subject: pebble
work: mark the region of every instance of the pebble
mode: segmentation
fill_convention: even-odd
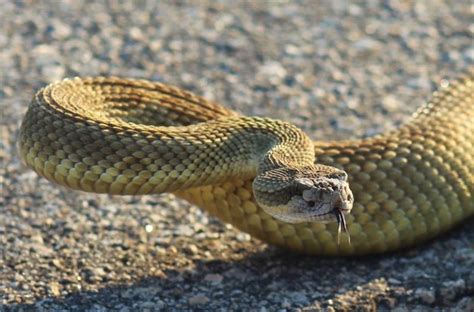
[[[466,286],[466,284],[464,280],[463,279],[459,279],[454,281],[449,281],[442,283],[442,287],[440,290],[440,295],[442,299],[444,302],[448,302],[454,300],[459,294],[463,292]]]
[[[85,271],[87,278],[90,282],[100,282],[102,279],[106,274],[106,273],[103,268],[98,267],[96,268],[89,268]]]
[[[33,243],[28,246],[38,254],[44,256],[49,256],[53,254],[54,253],[53,249],[48,246],[49,245],[45,245],[38,243]]]
[[[139,304],[138,306],[141,311],[154,311],[157,309],[162,309],[163,307],[163,303],[161,302],[157,303],[150,301],[146,301],[144,302]]]
[[[207,274],[204,278],[204,280],[210,282],[214,284],[220,284],[222,282],[223,278],[223,276],[219,274]]]
[[[304,294],[299,292],[295,292],[290,294],[291,301],[297,304],[301,305],[305,305],[309,304],[309,302],[308,297]]]
[[[237,236],[237,240],[241,242],[247,242],[251,240],[251,236],[249,234],[245,233],[239,233]]]
[[[377,52],[381,48],[379,42],[369,37],[365,37],[355,42],[352,46],[357,52],[364,53],[372,53]]]
[[[198,254],[199,250],[197,246],[192,244],[187,246],[186,245],[185,250],[188,254],[193,255]]]
[[[52,295],[55,296],[59,296],[61,294],[60,291],[60,287],[58,283],[56,282],[51,282],[49,285],[50,290]]]
[[[425,303],[429,304],[433,304],[436,300],[436,296],[435,291],[434,289],[426,289],[420,288],[415,291],[415,296]]]
[[[403,283],[397,279],[393,278],[388,278],[387,281],[389,284],[395,285],[399,285]]]
[[[284,77],[286,76],[287,72],[283,66],[279,63],[275,61],[271,61],[264,64],[259,68],[257,73],[256,80],[261,82],[265,84],[275,85],[280,84]]]
[[[63,66],[59,65],[49,65],[42,68],[41,67],[41,72],[42,76],[47,77],[46,81],[50,83],[61,80],[65,77],[65,69]]]
[[[454,311],[474,311],[474,297],[472,296],[467,296],[469,297],[465,297],[458,301],[455,308],[454,307]]]
[[[203,295],[197,295],[192,297],[188,299],[188,301],[190,305],[203,305],[209,302],[210,300],[207,296]]]
[[[466,49],[463,53],[463,55],[467,62],[472,62],[470,63],[474,62],[474,48],[473,47]]]

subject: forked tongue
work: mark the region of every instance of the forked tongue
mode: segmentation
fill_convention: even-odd
[[[348,238],[349,245],[351,244],[350,237],[350,235],[347,228],[347,224],[345,218],[345,217],[342,211],[336,208],[335,213],[338,225],[338,233],[337,242],[339,246],[340,242],[341,229],[343,229],[346,234]]]

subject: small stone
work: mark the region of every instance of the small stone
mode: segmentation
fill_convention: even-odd
[[[210,282],[214,284],[218,284],[222,282],[223,278],[223,276],[219,274],[207,274],[204,279],[206,281]]]
[[[415,291],[415,297],[416,297],[425,303],[430,304],[434,303],[436,301],[436,297],[434,289],[426,289],[420,288]]]
[[[468,62],[474,62],[474,47],[473,49],[472,47],[464,51],[463,56]]]
[[[474,311],[474,297],[465,297],[460,300],[459,300],[454,309],[454,311]]]
[[[396,307],[393,310],[392,308],[392,312],[405,312],[409,310],[406,305],[402,304],[400,304],[400,305]]]
[[[31,244],[30,247],[33,250],[38,254],[44,256],[48,256],[53,254],[54,253],[53,249],[47,246],[40,244]]]
[[[153,311],[158,308],[160,308],[154,302],[150,301],[145,301],[147,302],[140,303],[139,306],[140,310],[144,310],[146,309],[148,311]]]
[[[285,52],[289,55],[297,55],[301,54],[301,50],[296,46],[291,44],[285,47]]]
[[[57,297],[58,296],[61,294],[60,289],[60,285],[56,282],[52,282],[49,284],[49,288],[52,295]]]
[[[257,80],[262,82],[263,83],[271,84],[275,85],[279,84],[286,75],[287,74],[286,70],[280,63],[272,61],[273,62],[268,62],[259,68],[257,75]]]
[[[120,296],[126,299],[131,299],[135,296],[135,292],[134,291],[130,289],[127,289],[125,290],[120,293]]]
[[[243,291],[236,289],[231,292],[231,296],[237,296],[235,297],[242,295],[243,293]]]
[[[188,245],[188,246],[184,248],[185,252],[187,252],[189,254],[193,255],[197,254],[199,250],[197,246],[195,245]]]
[[[144,299],[148,298],[152,298],[156,296],[159,291],[160,293],[161,289],[159,286],[155,286],[153,287],[140,287],[135,290],[135,294],[139,296],[140,298]]]
[[[286,297],[285,299],[284,297],[282,304],[281,302],[281,307],[284,308],[291,308],[291,304]]]
[[[51,262],[55,267],[61,270],[64,269],[62,264],[60,260],[58,259],[53,259]]]
[[[39,69],[43,79],[44,79],[48,82],[51,82],[59,80],[63,78],[65,74],[65,68],[61,64],[61,57],[59,51],[55,47],[51,45],[43,44],[35,47],[32,52],[35,56],[35,62]]]
[[[300,292],[293,292],[290,296],[292,302],[294,302],[301,305],[306,305],[310,303],[306,295]]]
[[[59,65],[49,65],[51,66],[46,66],[41,69],[41,73],[44,78],[47,82],[53,82],[58,81],[64,78],[65,74],[65,69],[63,66]]]
[[[175,246],[171,246],[168,248],[168,252],[171,254],[175,254],[179,251],[178,250]],[[197,248],[196,246],[196,250],[197,252]],[[192,244],[191,246],[193,246]]]
[[[431,86],[430,82],[428,79],[421,77],[416,78],[408,79],[406,83],[410,88],[416,89],[429,90]]]
[[[52,33],[55,38],[59,39],[63,39],[69,36],[71,33],[72,32],[70,26],[67,24],[62,22],[58,19],[55,19],[51,21],[52,25]]]
[[[103,268],[97,267],[99,268],[90,268],[86,270],[87,278],[88,281],[91,282],[98,282],[102,281],[102,277],[106,275],[106,273]]]
[[[392,278],[388,278],[387,282],[390,284],[397,285],[403,284],[402,283],[402,282],[396,279]]]
[[[208,303],[210,300],[207,296],[201,294],[199,295],[194,296],[190,298],[189,297],[188,303],[191,305],[200,305]]]
[[[382,99],[383,106],[388,112],[392,112],[397,111],[397,109],[403,105],[398,99],[398,98],[392,95],[388,95]]]
[[[178,236],[185,236],[190,237],[194,235],[195,233],[195,232],[190,226],[186,225],[179,225],[174,231],[174,233]]]
[[[327,312],[335,312],[336,311],[334,307],[332,306],[328,306],[326,309]]]
[[[236,237],[239,242],[247,242],[251,240],[251,236],[249,234],[245,233],[238,233]]]
[[[380,43],[377,41],[369,37],[365,37],[353,43],[353,48],[360,53],[363,53],[374,52],[380,49],[381,47]]]
[[[445,282],[441,285],[443,286],[440,290],[440,294],[442,298],[443,302],[447,302],[451,301],[456,298],[456,296],[460,294],[465,289],[466,285],[465,281],[462,279],[457,279],[459,280]]]
[[[44,244],[44,241],[42,236],[40,235],[35,235],[31,237],[30,240],[35,243],[40,244]]]
[[[98,304],[93,304],[90,310],[90,311],[101,312],[106,312],[107,310],[107,308],[103,306]]]

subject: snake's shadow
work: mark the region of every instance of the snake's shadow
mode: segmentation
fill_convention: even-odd
[[[326,307],[331,299],[336,299],[341,296],[354,297],[354,307],[356,307],[355,297],[366,296],[369,305],[389,308],[393,303],[385,298],[397,297],[397,290],[420,284],[432,283],[433,279],[448,280],[453,278],[453,273],[446,268],[439,268],[443,260],[437,258],[444,247],[461,238],[465,238],[472,243],[474,220],[470,219],[458,230],[447,234],[435,241],[416,248],[389,254],[350,258],[309,257],[293,254],[271,247],[248,254],[244,251],[239,251],[246,255],[238,260],[228,260],[217,258],[213,260],[192,260],[192,269],[179,270],[173,269],[163,270],[161,276],[152,276],[136,279],[130,284],[120,284],[102,287],[98,292],[81,291],[62,297],[52,297],[40,299],[34,305],[15,305],[14,309],[22,307],[26,309],[38,307],[59,306],[67,310],[75,310],[94,309],[98,305],[111,310],[119,305],[136,307],[138,302],[162,302],[156,304],[156,308],[175,309],[166,302],[179,302],[178,310],[184,307],[188,309],[199,308],[206,309],[206,304],[199,306],[189,306],[189,299],[199,293],[206,293],[211,301],[225,302],[228,306],[222,308],[238,308],[241,302],[256,305],[275,302],[287,302],[293,307]],[[427,258],[434,263],[426,263]]]

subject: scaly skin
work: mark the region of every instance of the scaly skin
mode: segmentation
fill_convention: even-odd
[[[266,242],[307,254],[336,255],[367,254],[394,250],[425,241],[453,227],[474,214],[474,76],[462,78],[434,94],[433,99],[419,110],[412,120],[398,130],[364,140],[320,142],[314,142],[315,163],[333,166],[345,170],[349,176],[349,184],[354,196],[354,207],[347,220],[351,243],[344,237],[337,243],[337,223],[308,222],[296,224],[284,223],[270,216],[257,205],[252,192],[252,181],[256,173],[253,157],[244,141],[244,136],[264,134],[268,128],[275,128],[278,135],[286,136],[282,129],[294,129],[298,138],[299,130],[285,123],[268,119],[239,117],[236,113],[177,88],[141,80],[130,80],[115,78],[95,78],[75,79],[52,85],[38,92],[30,106],[21,128],[20,153],[25,162],[39,174],[59,184],[84,191],[117,194],[146,194],[170,191],[201,207],[213,215]],[[159,125],[174,126],[188,125],[204,122],[189,129],[155,127]],[[307,156],[291,156],[298,161],[307,161]]]

